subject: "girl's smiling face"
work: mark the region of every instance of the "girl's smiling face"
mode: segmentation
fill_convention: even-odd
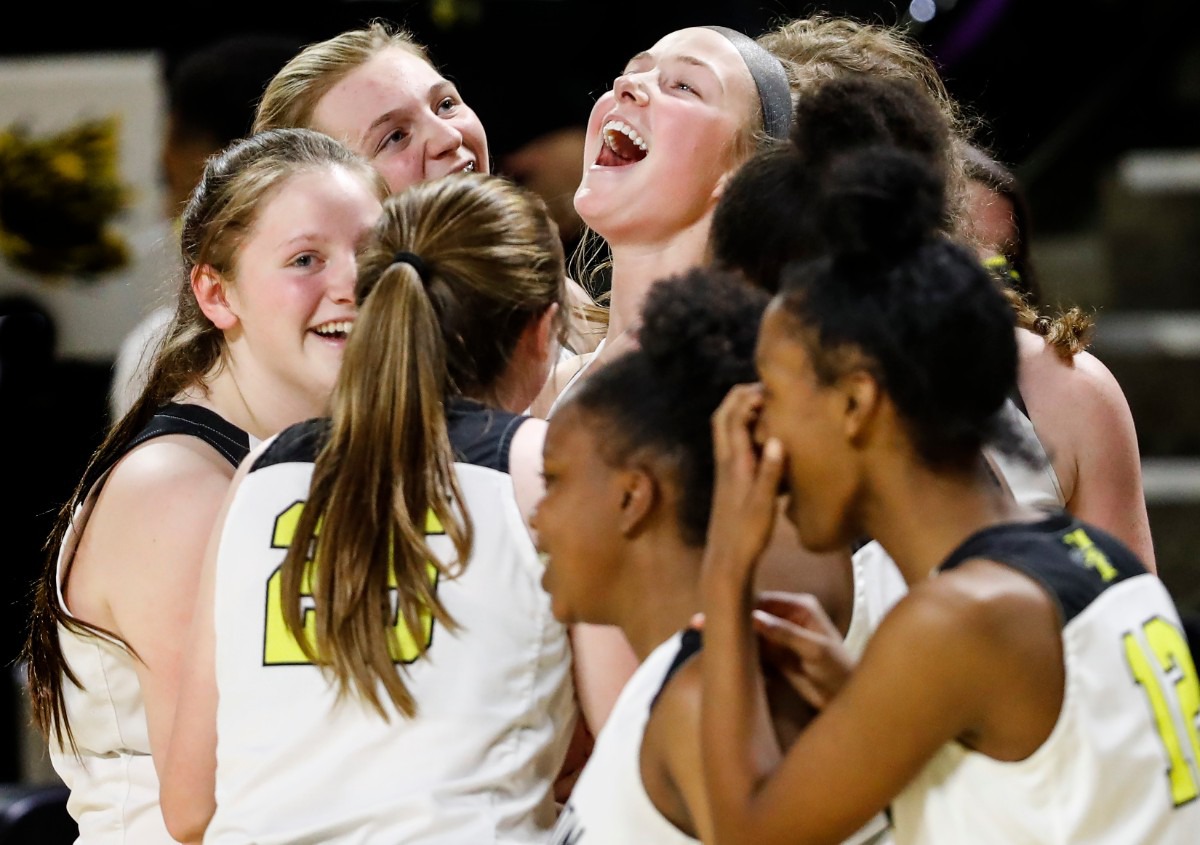
[[[758,105],[754,82],[739,52],[723,35],[704,27],[675,31],[632,59],[611,90],[600,97],[591,111],[585,143],[583,178],[575,196],[575,207],[585,222],[608,240],[659,239],[703,221],[711,214],[726,176],[739,164],[738,140],[754,119]]]
[[[354,290],[357,272],[357,252],[383,208],[375,185],[360,173],[336,165],[301,170],[287,178],[263,204],[236,256],[233,283],[226,286],[225,295],[237,323],[225,333],[235,367],[253,367],[317,408],[323,407],[333,388],[341,363],[346,338],[355,318]]]
[[[340,139],[373,163],[395,193],[419,182],[466,170],[489,172],[488,150],[484,128],[475,113],[463,100],[454,84],[443,77],[425,60],[401,47],[384,50],[343,78],[320,99],[313,115],[313,127]]]
[[[620,516],[623,492],[619,470],[607,465],[602,458],[596,419],[568,404],[552,417],[546,433],[543,455],[545,491],[531,522],[538,536],[538,546],[547,561],[542,583],[551,596],[554,615],[562,622],[612,623],[605,602],[615,594],[612,586],[619,567]]]

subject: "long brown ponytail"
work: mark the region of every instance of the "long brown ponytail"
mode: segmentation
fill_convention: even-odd
[[[458,394],[487,401],[504,375],[517,341],[530,322],[565,300],[563,254],[557,231],[541,199],[498,176],[465,173],[414,186],[386,201],[384,212],[360,258],[356,298],[361,308],[348,342],[333,399],[330,437],[317,457],[308,498],[283,565],[281,589],[285,623],[308,658],[328,669],[341,694],[355,692],[386,717],[378,683],[400,713],[415,715],[416,705],[395,666],[402,645],[391,617],[402,618],[407,632],[420,632],[427,616],[452,629],[456,626],[437,596],[436,581],[461,574],[472,551],[473,528],[454,469],[443,402]],[[457,559],[447,563],[434,554],[425,535],[433,523],[452,541]],[[301,594],[310,594],[315,604],[315,629],[307,633],[301,611]],[[413,660],[425,653],[426,639],[412,635],[406,645]],[[391,589],[399,606],[391,607]]]

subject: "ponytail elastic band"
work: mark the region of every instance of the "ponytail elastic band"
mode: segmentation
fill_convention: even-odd
[[[706,26],[711,30],[723,35],[738,51],[750,72],[759,96],[765,132],[769,137],[785,141],[788,137],[793,109],[790,87],[785,69],[779,59],[745,34],[725,26]]]
[[[430,275],[428,267],[422,259],[417,255],[413,253],[405,251],[397,251],[393,257],[393,263],[406,263],[412,266],[423,283],[428,284]]]

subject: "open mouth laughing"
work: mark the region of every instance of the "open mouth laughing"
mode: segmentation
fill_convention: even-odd
[[[613,119],[606,122],[602,128],[601,134],[603,143],[596,161],[598,166],[613,167],[628,166],[645,158],[650,147],[637,130],[622,121]]]

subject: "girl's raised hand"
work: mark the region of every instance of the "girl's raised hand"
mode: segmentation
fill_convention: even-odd
[[[772,437],[759,450],[753,432],[762,406],[761,385],[745,384],[733,388],[714,414],[712,420],[716,472],[712,512],[706,544],[705,566],[749,572],[771,538],[777,511],[777,499],[784,466],[782,443]]]

